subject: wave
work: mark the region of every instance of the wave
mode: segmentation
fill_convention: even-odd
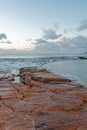
[[[64,60],[62,61],[66,60],[64,61],[75,60],[87,60],[87,57],[85,56],[50,56],[48,57],[44,57],[40,58],[42,57],[38,58],[3,58],[5,59],[1,58],[0,61],[0,69],[3,70],[7,70],[5,69],[9,70],[7,69],[11,70],[14,69],[18,69],[22,67],[42,67],[44,64],[57,61],[61,61]]]

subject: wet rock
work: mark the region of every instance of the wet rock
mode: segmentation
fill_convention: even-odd
[[[14,77],[11,73],[10,71],[0,71],[0,81],[14,81]]]

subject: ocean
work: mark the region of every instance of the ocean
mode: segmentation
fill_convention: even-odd
[[[46,68],[57,75],[60,75],[71,79],[78,83],[80,83],[86,86],[87,86],[87,54],[31,54],[27,53],[25,54],[13,54],[15,55],[9,54],[0,54],[0,71],[5,70],[6,70],[15,75],[16,76],[18,75],[19,71],[20,68],[25,67],[41,67]]]

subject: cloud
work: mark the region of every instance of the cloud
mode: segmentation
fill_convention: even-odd
[[[72,42],[75,44],[78,44],[83,46],[85,44],[86,46],[87,42],[87,37],[79,35],[79,36],[72,38]]]
[[[7,39],[7,37],[5,33],[1,33],[0,36],[0,40],[5,39]]]
[[[87,45],[87,37],[80,35],[77,36],[72,38],[67,38],[65,37],[60,40],[61,43],[64,44],[70,44],[82,46],[80,45],[84,46],[82,45]]]
[[[73,33],[74,30],[71,28],[72,29],[65,28],[64,30],[64,34],[71,33]]]
[[[60,45],[54,42],[51,42],[47,41],[46,43],[42,44],[36,45],[35,50],[34,48],[33,52],[38,53],[58,53],[56,52],[60,51]]]
[[[36,48],[38,45],[40,49],[41,47],[39,46],[45,46],[46,45],[51,46],[53,44],[54,45],[56,40],[59,40],[57,39],[63,35],[61,34],[57,34],[58,25],[59,24],[55,23],[52,28],[46,29],[43,28],[42,30],[43,32],[42,38],[35,39],[33,43],[35,46],[36,44]]]
[[[4,43],[11,44],[11,41],[9,41],[5,33],[1,33],[0,36],[0,43]]]
[[[49,40],[44,40],[43,38],[37,39],[36,38],[36,42],[34,44],[36,45],[33,51],[33,52],[44,53],[44,52],[47,53],[62,53],[60,52],[65,53],[71,53],[72,51],[72,53],[76,52],[74,53],[83,52],[86,50],[87,50],[87,37],[80,35],[72,38],[68,37],[63,37],[63,38],[51,41]]]
[[[35,45],[33,50],[32,51],[36,53],[45,53],[43,52],[48,53],[79,53],[83,52],[87,50],[87,37],[82,35],[79,35],[75,37],[63,37],[63,35],[59,33],[59,35],[57,32],[58,26],[56,23],[52,28],[46,29],[42,29],[43,33],[42,37],[37,39],[34,39],[36,40],[32,43]],[[74,30],[65,28],[64,33],[68,33],[73,31]],[[86,28],[86,22],[87,21],[83,22],[85,24],[85,28],[84,29]],[[79,26],[81,29],[82,24]]]
[[[85,20],[80,21],[80,24],[78,28],[77,29],[78,32],[82,31],[87,29],[87,19],[83,19]]]
[[[32,41],[32,39],[27,39],[24,41]]]
[[[8,40],[0,40],[0,43],[4,43],[11,44],[12,42]]]
[[[43,37],[44,39],[51,40],[57,39],[63,35],[61,34],[58,35],[56,31],[50,28],[48,29],[42,29],[44,34]]]
[[[61,45],[64,51],[67,50],[67,52],[71,52],[74,53],[75,52],[76,53],[81,52],[79,53],[84,52],[87,50],[87,37],[80,35],[72,38],[66,38],[66,37],[61,39],[61,40],[57,42],[62,44]]]
[[[35,40],[35,44],[40,45],[40,44],[44,44],[48,43],[48,41],[43,39],[44,38],[40,38]]]
[[[0,43],[4,43],[11,44],[12,42],[7,39],[2,39],[1,41],[0,39]]]
[[[6,43],[11,44],[12,42],[8,40]]]
[[[53,30],[57,31],[59,27],[58,23],[54,23],[52,27],[53,29]]]

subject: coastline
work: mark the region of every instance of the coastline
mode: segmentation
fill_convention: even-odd
[[[14,82],[8,79],[10,78],[0,80],[0,126],[1,130],[9,129],[16,130],[52,130],[82,130],[87,130],[87,88],[79,84],[77,84],[71,80],[54,74],[46,69],[42,68],[31,67],[27,67],[25,68],[21,68],[19,74],[20,78],[20,82],[18,83],[12,83]]]
[[[43,55],[33,56],[32,58],[32,55],[27,56],[27,55],[23,57],[19,56],[18,57],[14,57],[14,54],[11,59],[11,57],[9,58],[1,58],[0,61],[1,62],[0,65],[0,70],[8,70],[14,75],[18,75],[18,72],[20,68],[25,67],[39,67],[37,68],[42,67],[42,68],[44,67],[56,74],[73,80],[76,81],[76,82],[81,84],[87,86],[87,68],[86,70],[87,64],[87,60],[86,56],[83,55],[82,57],[79,55],[78,56],[74,55],[52,55],[54,56],[47,55],[47,58],[46,55],[41,56]],[[79,58],[83,58],[84,59],[81,59]]]

